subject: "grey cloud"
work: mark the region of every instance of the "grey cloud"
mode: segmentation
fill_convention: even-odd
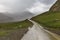
[[[47,5],[49,5],[49,4],[53,3],[54,0],[0,0],[0,4],[6,6],[7,8],[5,8],[8,12],[21,12],[21,11],[24,11],[26,8],[32,7],[32,6],[34,3],[39,1],[39,2]],[[8,9],[7,9],[8,8]]]
[[[44,4],[49,5],[53,3],[55,3],[53,2],[57,0],[39,0],[40,2]]]
[[[0,4],[7,6],[9,9],[7,10],[10,10],[11,8],[11,10],[16,12],[17,10],[19,12],[20,10],[20,12],[24,10],[24,9],[29,7],[33,5],[32,4],[36,1],[34,0],[1,0],[3,1],[0,0]]]

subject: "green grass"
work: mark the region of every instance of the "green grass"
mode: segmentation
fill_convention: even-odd
[[[13,29],[17,29],[20,28],[18,29],[23,28],[27,28],[30,24],[31,26],[31,22],[30,22],[27,20],[21,22],[17,22],[7,23],[0,23],[0,29],[10,30]]]
[[[44,27],[55,29],[60,29],[60,12],[58,11],[59,12],[55,11],[57,12],[50,11],[45,13],[44,13],[33,18],[31,19],[37,22]]]
[[[0,36],[3,36],[14,30],[20,29],[27,28],[30,26],[32,26],[32,23],[30,21],[26,20],[24,21],[18,22],[6,23],[0,23]]]

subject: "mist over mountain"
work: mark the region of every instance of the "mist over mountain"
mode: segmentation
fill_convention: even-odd
[[[12,20],[14,19],[10,17],[7,17],[9,16],[2,14],[4,13],[0,13],[0,23],[4,22],[8,22]]]
[[[32,13],[28,11],[24,11],[24,12],[12,14],[5,14],[8,16],[13,18],[15,22],[16,21],[19,21],[24,20],[30,18],[31,18],[36,14],[32,14]]]
[[[9,14],[0,13],[0,23],[6,22],[10,22],[21,21],[31,18],[35,15],[33,14],[28,11],[25,11],[20,14],[20,13],[11,14],[7,13]]]

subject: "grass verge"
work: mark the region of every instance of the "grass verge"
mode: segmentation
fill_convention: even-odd
[[[27,27],[32,26],[32,23],[30,21],[26,20],[25,21],[17,22],[5,23],[0,23],[0,36],[4,36],[8,34],[8,33],[13,31],[14,30],[25,28],[29,28]]]

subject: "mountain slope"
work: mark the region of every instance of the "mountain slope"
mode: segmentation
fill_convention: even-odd
[[[58,0],[52,7],[50,10],[50,11],[44,13],[33,18],[31,19],[37,22],[41,25],[46,29],[52,32],[56,33],[60,35],[60,0]]]
[[[60,11],[60,0],[57,0],[57,1],[52,7],[50,10],[51,11]]]

